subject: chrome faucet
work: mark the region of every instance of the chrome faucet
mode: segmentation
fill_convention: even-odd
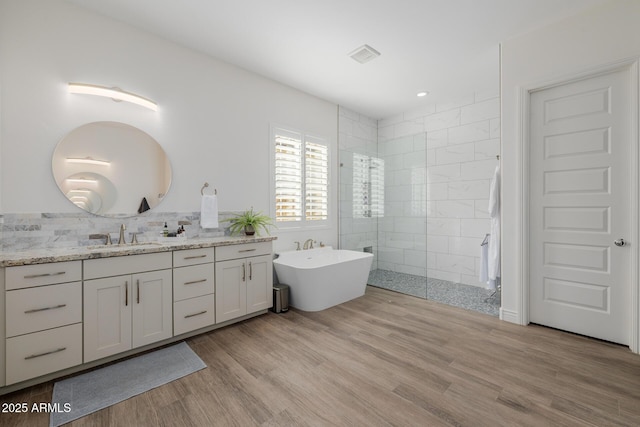
[[[304,250],[310,249],[313,249],[313,245],[314,241],[313,239],[308,239],[304,242],[303,247]]]
[[[126,244],[124,233],[125,228],[126,230],[125,224],[121,224],[120,229],[120,233],[119,238],[118,245],[121,245]]]

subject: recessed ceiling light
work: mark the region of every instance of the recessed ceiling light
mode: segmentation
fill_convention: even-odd
[[[417,95],[419,97],[424,97],[428,95],[430,93],[426,91],[420,91],[422,92],[418,92]]]

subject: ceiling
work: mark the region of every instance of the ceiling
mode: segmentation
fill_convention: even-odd
[[[66,0],[87,8],[332,102],[377,119],[389,117],[433,103],[448,101],[475,91],[499,93],[499,43],[515,36],[575,14],[608,0],[178,0]],[[381,56],[365,64],[359,64],[347,54],[366,43],[380,52]],[[429,91],[422,99],[415,96],[419,91]]]

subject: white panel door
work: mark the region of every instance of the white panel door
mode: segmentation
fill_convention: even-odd
[[[631,73],[629,68],[607,73],[531,93],[530,116],[530,276],[529,301],[531,322],[623,344],[630,344],[631,284],[632,258],[628,240],[631,235],[631,191]],[[625,239],[625,245],[617,246],[613,241]]]
[[[216,305],[215,309],[216,323],[220,323],[229,320],[245,315],[247,312],[247,282],[248,278],[247,263],[247,259],[237,259],[228,261],[216,262],[215,270],[216,272],[215,279],[215,295]]]

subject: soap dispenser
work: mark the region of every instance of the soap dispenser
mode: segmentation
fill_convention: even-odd
[[[169,232],[168,229],[167,223],[165,222],[163,229],[163,236],[166,237],[167,237]]]

